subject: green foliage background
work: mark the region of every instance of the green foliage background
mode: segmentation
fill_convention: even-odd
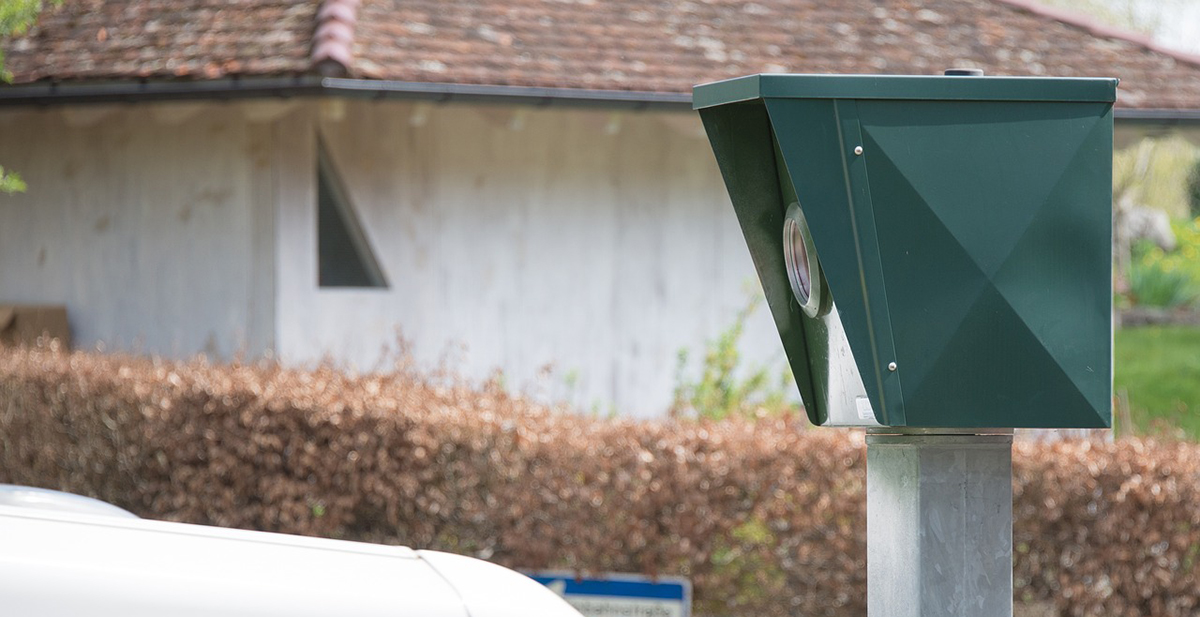
[[[23,34],[36,20],[43,7],[43,0],[0,0],[0,39],[5,39],[11,36]],[[27,187],[20,175],[15,172],[6,170],[0,165],[0,193],[10,194],[25,191]],[[4,66],[4,50],[0,47],[0,78],[5,82],[11,82],[13,76]],[[52,5],[60,5],[63,0],[52,0]]]
[[[1171,136],[1145,139],[1134,145],[1114,151],[1113,162],[1114,197],[1119,199],[1128,191],[1137,203],[1165,211],[1174,219],[1188,219],[1200,213],[1190,213],[1188,189],[1185,180],[1191,170],[1200,165],[1200,149],[1182,137]]]
[[[1130,290],[1127,303],[1131,305],[1171,309],[1194,308],[1200,298],[1200,216],[1191,220],[1177,221],[1171,225],[1178,244],[1176,249],[1168,253],[1149,242],[1142,242],[1135,246],[1129,274]]]
[[[699,377],[694,381],[685,378],[689,362],[688,349],[680,349],[677,356],[676,383],[671,416],[693,415],[701,419],[719,420],[734,417],[750,418],[784,414],[799,408],[798,394],[786,361],[782,363],[782,368],[776,366],[746,365],[739,349],[747,320],[766,301],[760,292],[752,292],[750,298],[737,314],[732,324],[714,339],[707,342],[701,363]]]

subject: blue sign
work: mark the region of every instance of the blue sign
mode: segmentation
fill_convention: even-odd
[[[666,577],[652,578],[647,576],[627,574],[603,574],[579,579],[571,572],[526,572],[533,578],[557,593],[586,617],[690,617],[692,591],[690,581],[680,578]]]

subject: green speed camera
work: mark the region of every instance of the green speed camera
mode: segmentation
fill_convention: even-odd
[[[757,75],[698,86],[693,93],[811,421],[820,425],[961,428],[1039,427],[1107,427],[1111,425],[1111,172],[1115,79],[920,76]]]

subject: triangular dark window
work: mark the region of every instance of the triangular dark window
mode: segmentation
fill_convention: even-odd
[[[318,141],[318,206],[317,211],[319,287],[385,288],[388,284],[349,199],[349,196],[336,171],[324,143]]]

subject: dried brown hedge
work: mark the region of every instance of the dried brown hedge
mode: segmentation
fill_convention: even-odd
[[[99,497],[153,518],[411,545],[473,554],[515,567],[546,567],[681,574],[695,581],[697,611],[702,614],[855,615],[865,614],[864,445],[860,434],[829,430],[803,431],[794,420],[658,423],[592,419],[542,408],[508,396],[496,387],[475,388],[421,378],[409,370],[356,378],[327,368],[305,371],[266,366],[222,366],[41,350],[0,350],[0,481],[58,488]],[[1193,615],[1200,606],[1195,564],[1200,547],[1200,446],[1125,440],[1119,443],[1019,444],[1015,453],[1016,579],[1018,600],[1053,601],[1068,615]]]

